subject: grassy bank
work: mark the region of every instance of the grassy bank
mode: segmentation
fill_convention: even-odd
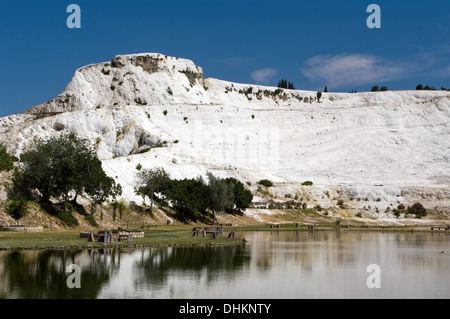
[[[232,239],[227,238],[229,231],[239,232],[248,231],[311,231],[307,225],[285,224],[281,224],[272,228],[270,224],[264,225],[256,225],[225,227],[224,232],[224,236],[214,240],[210,237],[193,237],[192,225],[155,225],[149,226],[143,229],[146,237],[135,239],[130,243],[126,240],[119,243],[108,244],[107,247],[147,247],[170,246],[200,246],[223,245],[238,245],[244,243],[245,239],[237,233],[238,238]],[[45,231],[37,233],[0,232],[0,250],[21,249],[60,249],[83,248],[103,248],[105,244],[97,242],[90,242],[85,238],[80,238],[80,231],[76,230]],[[407,232],[417,231],[426,232],[431,232],[431,226],[367,226],[341,225],[341,231],[366,231]],[[338,224],[316,224],[316,231],[336,231]],[[447,229],[446,231],[432,231],[435,232],[441,232],[450,233]]]
[[[6,232],[0,233],[0,250],[15,249],[59,249],[82,248],[100,248],[104,247],[103,243],[95,242],[90,242],[85,238],[79,238],[80,231],[69,230],[67,231],[45,231],[41,233],[24,233]],[[182,226],[158,226],[151,229],[144,230],[145,237],[135,239],[130,243],[126,240],[121,242],[108,244],[108,247],[121,246],[125,247],[146,246],[150,247],[165,246],[198,246],[221,245],[237,245],[243,243],[243,238],[227,239],[228,232],[224,232],[224,236],[214,240],[209,237],[193,237],[192,226]]]

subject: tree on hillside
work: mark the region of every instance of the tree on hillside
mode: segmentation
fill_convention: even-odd
[[[326,94],[328,91],[328,90],[327,86],[325,86],[324,91]]]
[[[287,89],[295,90],[294,84],[291,82],[289,82],[285,79],[281,79],[283,80],[280,80],[278,84],[278,88]]]
[[[163,191],[163,193],[167,200],[181,218],[186,219],[191,219],[195,220],[207,211],[205,210],[209,207],[211,195],[210,189],[201,178],[197,179],[171,180]]]
[[[240,211],[244,210],[250,207],[250,205],[253,199],[253,196],[251,192],[245,188],[244,184],[238,180],[234,178],[228,178],[224,181],[233,189],[233,201],[236,209]]]
[[[422,84],[420,84],[416,86],[416,90],[423,90],[424,88]]]
[[[16,163],[18,159],[15,157],[9,154],[8,153],[5,146],[1,144],[0,145],[0,171],[10,171],[13,169],[15,161]]]
[[[12,193],[14,197],[33,199],[33,190],[39,190],[41,202],[49,203],[51,198],[58,200],[64,204],[64,207],[67,211],[67,203],[71,200],[75,200],[79,194],[89,198],[98,203],[102,199],[118,194],[119,188],[113,179],[107,176],[103,170],[101,162],[87,141],[72,134],[52,138],[46,141],[42,140],[36,142],[33,149],[21,155],[19,168],[14,172]]]
[[[145,199],[147,196],[150,200],[150,209],[153,210],[154,197],[155,193],[162,192],[168,185],[170,181],[170,177],[168,173],[162,168],[155,168],[157,169],[145,170],[139,172],[137,178],[138,180],[137,185],[138,185],[135,189],[135,194],[142,196],[145,204]]]
[[[319,104],[320,102],[320,100],[322,96],[322,92],[317,92],[317,98]]]
[[[371,92],[378,92],[379,90],[379,86],[374,86],[371,88]]]
[[[211,193],[210,204],[210,209],[213,214],[213,219],[215,224],[216,216],[216,212],[224,212],[227,210],[232,210],[234,206],[234,183],[229,183],[225,180],[214,176],[211,172],[207,172],[208,180],[208,185]]]

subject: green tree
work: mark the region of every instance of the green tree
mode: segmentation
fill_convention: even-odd
[[[241,211],[246,209],[249,208],[251,203],[253,199],[253,195],[252,194],[249,190],[245,189],[245,187],[243,183],[234,178],[227,178],[225,181],[228,183],[233,190],[234,194],[233,198],[234,200],[234,204],[237,210]]]
[[[135,194],[142,196],[145,204],[146,197],[150,198],[150,209],[153,210],[154,197],[155,193],[162,192],[168,185],[170,181],[170,177],[168,173],[162,168],[155,168],[157,169],[146,170],[140,171],[137,175],[137,185],[138,185],[135,189]]]
[[[116,184],[113,178],[107,176],[103,170],[95,169],[90,171],[88,178],[90,182],[87,186],[85,190],[86,193],[90,198],[92,202],[91,205],[91,215],[94,215],[95,210],[96,206],[100,205],[106,201],[107,199],[111,197],[115,199],[122,194],[122,188],[120,184]]]
[[[208,185],[211,193],[210,202],[210,209],[213,214],[213,220],[215,224],[216,218],[216,212],[224,212],[227,210],[232,210],[234,206],[234,183],[229,183],[225,180],[214,176],[211,172],[207,172],[208,180]]]
[[[423,90],[424,88],[422,84],[420,84],[416,86],[416,90]]]
[[[327,86],[325,86],[324,91],[326,94],[328,91],[328,90]]]
[[[373,86],[371,90],[373,92],[378,92],[379,90],[379,86]]]
[[[163,193],[167,200],[175,210],[178,215],[184,219],[191,219],[195,220],[203,214],[205,213],[210,203],[211,193],[209,188],[201,178],[197,179],[171,180],[163,191]]]
[[[317,99],[320,104],[320,100],[322,96],[322,92],[317,92]]]
[[[12,170],[14,166],[14,162],[17,162],[17,158],[9,154],[8,153],[6,148],[4,145],[0,144],[0,171],[10,171]]]
[[[28,213],[28,203],[26,199],[15,199],[11,201],[7,207],[7,213],[16,220],[17,224],[21,218],[25,217]]]
[[[49,203],[51,198],[62,201],[66,210],[68,201],[76,199],[79,194],[92,199],[94,203],[98,203],[109,195],[113,195],[119,188],[113,179],[109,178],[103,170],[102,165],[96,154],[89,145],[88,141],[77,137],[73,134],[68,134],[46,140],[39,140],[32,150],[22,154],[20,158],[20,167],[14,172],[12,193],[17,197],[32,197],[33,190],[39,190],[42,202]]]

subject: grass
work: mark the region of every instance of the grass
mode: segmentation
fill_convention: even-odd
[[[89,248],[96,247],[100,248],[104,247],[103,243],[94,242],[90,242],[85,238],[79,238],[80,231],[67,231],[45,231],[41,233],[28,233],[8,232],[0,233],[0,249],[22,249],[45,248],[50,249],[67,248]],[[145,236],[144,238],[135,239],[130,243],[126,240],[119,243],[108,244],[108,246],[165,246],[169,245],[178,246],[213,245],[217,244],[221,245],[230,244],[241,244],[243,238],[227,239],[228,232],[224,230],[224,237],[213,240],[209,237],[193,237],[192,226],[181,225],[183,226],[158,226],[151,229],[144,230]]]

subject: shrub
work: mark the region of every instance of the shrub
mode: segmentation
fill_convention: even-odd
[[[408,214],[414,214],[418,217],[423,217],[427,215],[427,211],[421,203],[415,203],[415,204],[407,209]]]
[[[416,90],[423,90],[424,88],[422,84],[420,84],[416,86]]]
[[[15,199],[11,201],[7,207],[7,213],[12,217],[18,222],[21,218],[25,217],[28,213],[28,202],[24,199]]]
[[[300,185],[307,186],[312,186],[313,184],[313,182],[311,181],[306,181],[304,182]]]
[[[262,180],[261,180],[257,183],[259,184],[266,187],[272,187],[273,185],[273,184],[270,180],[264,179]]]
[[[173,94],[173,90],[172,92],[171,88],[168,88],[167,93],[172,96]]]
[[[140,171],[142,169],[142,165],[140,163],[136,166],[136,170]]]
[[[139,154],[143,154],[149,152],[151,148],[147,148],[143,149],[140,151],[139,150]]]
[[[317,92],[317,99],[320,104],[320,100],[322,96],[322,92]]]
[[[167,116],[168,112],[166,109],[165,111],[163,111],[164,116]]]
[[[111,86],[110,87],[111,91],[113,91],[117,88],[113,85]]]
[[[380,90],[382,92],[388,91],[388,88],[386,87],[381,87]]]
[[[274,91],[274,95],[276,96],[284,92],[283,91],[282,89],[277,89]]]
[[[338,206],[342,208],[344,208],[344,201],[341,199],[339,199],[337,203]]]
[[[70,227],[79,225],[78,221],[75,217],[61,209],[50,203],[41,203],[41,208],[49,214],[60,219],[62,221],[68,226]]]
[[[6,147],[1,144],[0,145],[0,171],[9,171],[13,169],[13,164],[18,160],[16,157],[9,155],[6,149]]]
[[[85,218],[89,223],[92,226],[97,227],[99,226],[95,219],[92,215],[86,215]]]
[[[371,88],[371,92],[378,92],[379,90],[379,86],[374,86]]]

